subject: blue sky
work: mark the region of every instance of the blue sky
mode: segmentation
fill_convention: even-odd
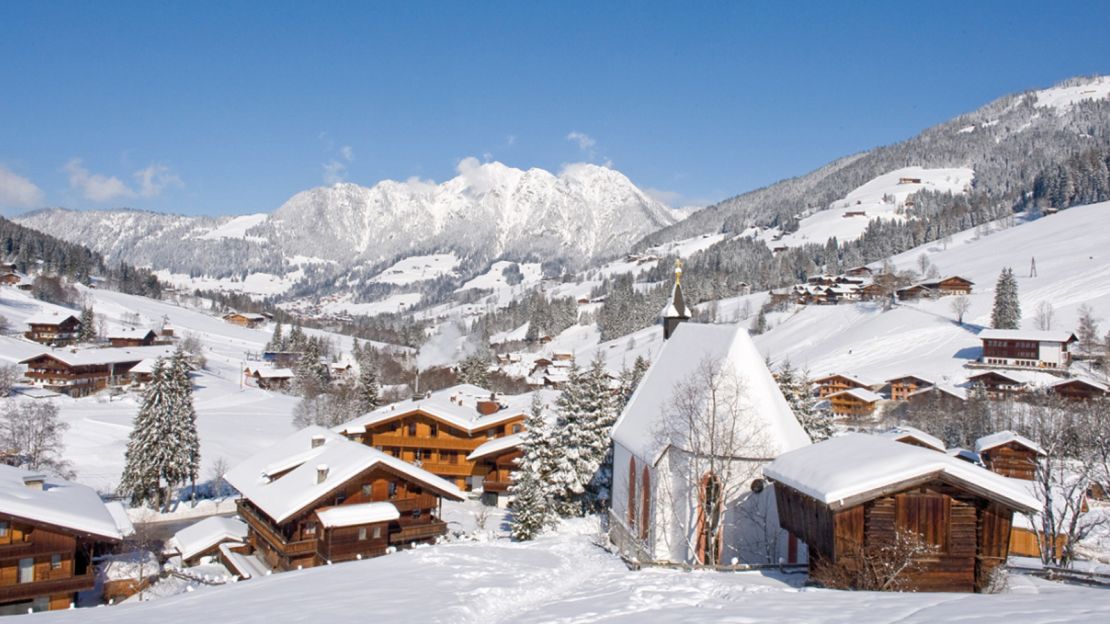
[[[554,171],[574,161],[606,162],[674,204],[710,202],[811,170],[839,156],[902,139],[1005,94],[1049,85],[1071,76],[1110,73],[1110,2],[723,2],[393,3],[15,2],[0,2],[0,207],[6,215],[37,207],[105,208],[121,206],[193,214],[238,214],[273,210],[298,191],[339,179],[369,185],[383,178],[446,180],[465,156]]]

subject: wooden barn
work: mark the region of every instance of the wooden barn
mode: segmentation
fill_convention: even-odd
[[[1038,458],[1044,455],[1044,451],[1039,445],[1025,437],[1011,431],[1002,431],[977,439],[974,449],[980,456],[988,469],[1004,476],[1029,481],[1034,479]]]
[[[973,592],[988,589],[994,570],[1005,563],[1008,554],[1013,513],[1029,513],[1040,507],[1036,498],[1010,480],[979,467],[944,454],[878,436],[850,434],[786,453],[764,468],[764,475],[773,482],[781,526],[807,543],[811,575],[856,588],[869,581],[861,561],[875,561],[882,549],[901,537],[919,546],[904,559],[911,564],[887,588],[919,591]]]
[[[248,526],[242,520],[227,517],[211,516],[188,526],[176,532],[166,543],[165,554],[180,556],[184,566],[195,566],[207,557],[218,557],[221,544],[245,545],[248,535]]]
[[[1088,400],[1105,398],[1110,395],[1110,389],[1104,384],[1093,380],[1080,378],[1074,378],[1056,382],[1048,387],[1049,392],[1060,397],[1072,400]]]
[[[247,543],[256,556],[274,570],[283,571],[386,554],[391,549],[432,542],[447,532],[447,525],[439,516],[442,497],[460,502],[464,495],[452,484],[419,467],[362,444],[353,442],[330,430],[315,425],[295,433],[248,458],[227,473],[226,480],[243,495],[238,504],[238,515],[248,524]]]
[[[158,337],[156,332],[151,329],[147,329],[130,327],[118,329],[111,331],[107,337],[110,344],[114,347],[130,347],[149,346],[154,344]]]
[[[941,296],[958,295],[967,295],[971,294],[974,283],[970,280],[960,276],[949,276],[939,280],[935,280],[924,282],[923,285],[929,288]]]
[[[915,284],[904,288],[899,289],[895,292],[899,300],[904,301],[919,300],[917,299],[932,297],[938,293],[924,284]]]
[[[469,458],[474,451],[488,441],[522,432],[525,415],[531,400],[531,394],[499,397],[487,390],[473,385],[460,384],[414,399],[383,406],[341,426],[343,433],[352,439],[382,450],[393,457],[422,465],[425,469],[467,491],[480,489],[489,466],[479,464]]]
[[[26,323],[30,329],[23,335],[28,339],[42,344],[58,346],[70,345],[77,342],[81,331],[81,323],[77,316],[72,314],[52,312],[41,312],[26,319]]]
[[[87,487],[0,464],[0,615],[23,614],[33,611],[68,609],[74,604],[78,593],[93,590],[98,582],[92,559],[100,550],[117,544],[134,531],[122,509],[116,514],[109,510],[95,491]]]
[[[935,382],[926,378],[914,375],[906,375],[891,379],[886,382],[889,386],[889,398],[896,401],[905,400],[914,392],[922,388],[934,386]]]

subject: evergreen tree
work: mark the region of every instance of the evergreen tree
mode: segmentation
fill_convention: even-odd
[[[764,333],[767,329],[767,321],[765,308],[761,308],[757,316],[752,323],[750,333],[753,335],[758,335]]]
[[[468,357],[459,364],[458,371],[458,379],[459,383],[470,384],[484,388],[488,387],[489,381],[489,363],[488,359],[480,354],[476,354]]]
[[[619,407],[623,408],[628,402],[650,365],[649,361],[638,355],[632,367],[624,369],[621,373],[620,378],[620,385],[618,393]]]
[[[517,540],[530,540],[547,528],[553,526],[557,518],[554,508],[554,489],[549,478],[554,468],[554,450],[551,440],[551,432],[544,417],[543,407],[539,393],[534,393],[531,409],[525,421],[521,456],[517,461],[517,468],[513,475],[510,492],[513,496],[512,518],[510,524],[512,536]]]
[[[273,352],[278,352],[285,351],[285,347],[286,347],[282,324],[280,321],[276,321],[271,340],[266,344],[266,351]]]
[[[81,326],[78,340],[81,342],[93,342],[97,339],[96,321],[94,312],[91,306],[81,308],[80,320]]]
[[[599,500],[607,498],[609,480],[602,469],[610,447],[609,436],[617,415],[609,385],[609,378],[599,355],[588,369],[573,368],[566,386],[557,402],[558,417],[553,437],[554,444],[560,451],[550,478],[557,492],[556,507],[561,515],[579,515]]]
[[[378,408],[380,402],[380,385],[375,368],[368,358],[364,357],[359,363],[360,369],[357,381],[355,396],[356,410],[360,415]]]
[[[174,482],[183,483],[188,482],[194,490],[199,475],[200,463],[200,444],[196,426],[196,413],[193,401],[193,391],[190,373],[189,355],[179,348],[170,361],[168,377],[172,388],[170,395],[173,401],[172,417],[174,446],[176,458],[173,471],[168,474]]]
[[[1001,273],[997,282],[992,313],[992,327],[996,329],[1020,329],[1021,313],[1016,279],[1010,268],[1004,268]]]
[[[303,353],[307,345],[307,338],[303,330],[299,321],[294,324],[285,343],[286,350],[294,352]]]
[[[305,398],[311,399],[325,392],[330,382],[330,372],[328,366],[321,359],[319,344],[315,339],[309,338],[304,340],[304,347],[296,369],[293,383],[296,393]]]
[[[778,376],[778,384],[788,404],[799,422],[813,441],[817,442],[830,438],[834,431],[832,418],[830,414],[817,409],[817,400],[813,395],[809,378],[805,372],[795,370],[787,360],[780,369]]]

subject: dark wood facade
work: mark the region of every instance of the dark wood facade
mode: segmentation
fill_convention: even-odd
[[[998,446],[979,450],[981,459],[989,470],[1007,477],[1032,481],[1035,477],[1038,451],[1016,441],[1012,441]]]
[[[780,521],[783,527],[808,544],[811,571],[822,566],[838,566],[850,579],[859,566],[861,554],[868,549],[894,543],[896,533],[903,532],[915,535],[931,548],[930,552],[917,558],[913,567],[906,572],[904,588],[919,591],[971,592],[985,590],[994,569],[1004,564],[1008,554],[1012,514],[1012,509],[940,480],[935,480],[884,493],[864,502],[836,509],[782,484],[776,484],[775,491]]]
[[[70,315],[51,322],[28,322],[29,330],[23,335],[28,339],[42,344],[60,346],[73,344],[77,342],[81,329],[81,322],[76,316]]]
[[[139,333],[130,335],[110,336],[108,340],[112,347],[130,347],[149,346],[154,344],[157,339],[157,334],[152,330],[148,330],[145,334]]]
[[[1072,400],[1088,400],[1106,398],[1108,395],[1106,388],[1098,384],[1093,383],[1080,379],[1072,379],[1052,385],[1049,389],[1050,392],[1060,397]]]
[[[105,388],[111,384],[122,383],[130,380],[128,372],[143,359],[137,355],[133,361],[125,361],[106,363],[91,363],[75,365],[48,353],[44,353],[20,362],[28,367],[25,376],[35,384],[54,391],[74,397],[87,396]]]
[[[1023,382],[994,371],[989,371],[968,377],[972,388],[982,392],[989,400],[1001,400],[1015,395],[1025,391],[1027,386]]]
[[[889,387],[890,399],[896,401],[908,399],[909,395],[918,390],[935,385],[929,380],[910,375],[888,380]]]
[[[818,397],[825,398],[832,394],[853,388],[870,389],[866,383],[848,376],[839,374],[833,374],[815,379],[812,383],[817,387]]]
[[[0,513],[0,614],[26,613],[30,608],[37,611],[65,609],[75,602],[76,593],[93,589],[96,583],[92,559],[95,542],[85,536],[79,536],[69,530]]]

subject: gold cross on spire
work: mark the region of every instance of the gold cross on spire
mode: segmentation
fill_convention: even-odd
[[[682,269],[683,263],[681,258],[675,259],[675,275],[676,285],[680,284],[682,273]]]

